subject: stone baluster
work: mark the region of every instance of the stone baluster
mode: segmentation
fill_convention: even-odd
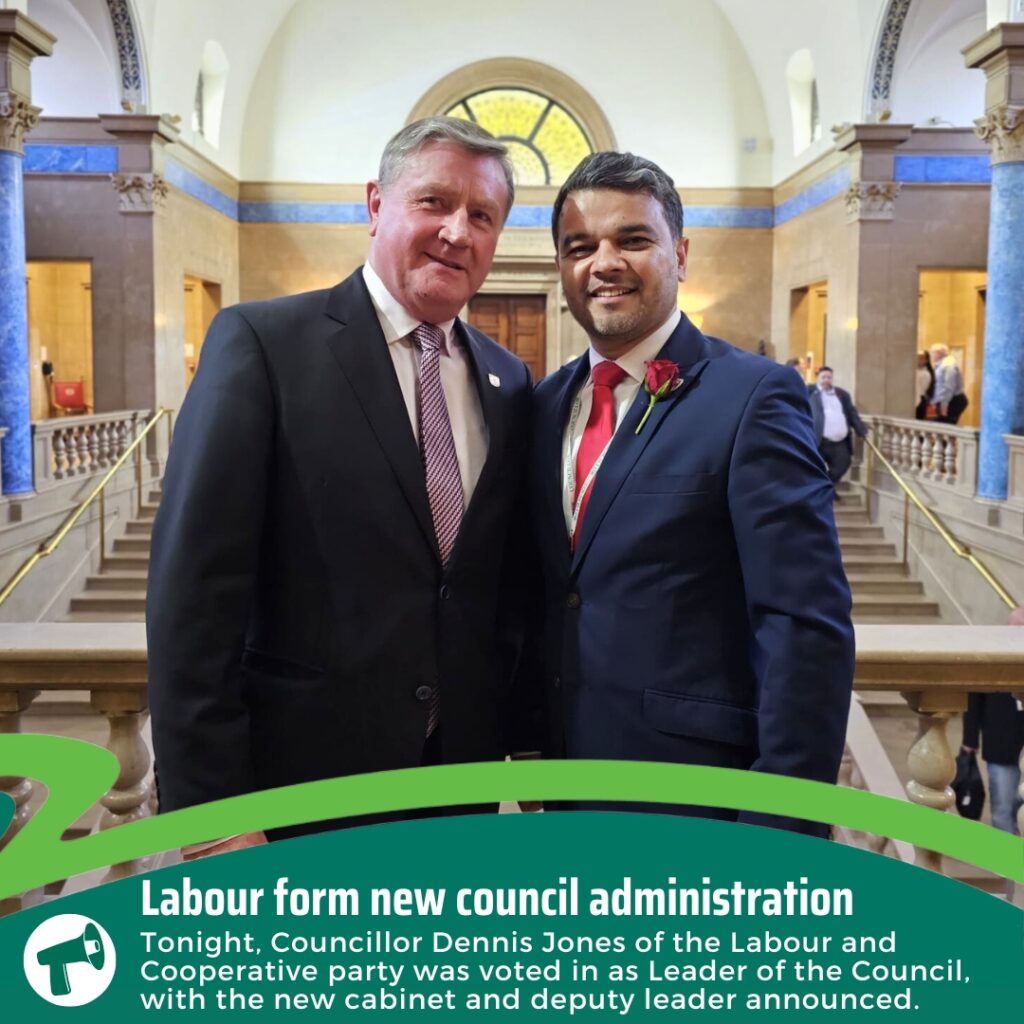
[[[952,484],[956,482],[957,470],[957,440],[955,436],[948,436],[946,440],[943,458],[943,469],[946,481]]]
[[[911,441],[909,431],[904,428],[900,428],[899,446],[899,450],[897,458],[897,467],[902,470],[906,470],[910,467],[911,463],[910,453],[911,449]]]
[[[148,705],[145,687],[134,690],[92,690],[91,705],[108,719],[110,732],[107,748],[117,757],[120,772],[112,788],[100,801],[104,809],[98,826],[103,830],[132,822],[148,816],[149,787],[146,781],[151,759],[142,736],[142,730]],[[133,860],[112,865],[103,880],[111,881],[130,876],[146,866],[142,860]]]
[[[94,471],[100,467],[100,430],[96,424],[86,428],[88,435],[88,444],[89,466],[90,473]]]
[[[98,460],[97,467],[101,469],[105,469],[112,463],[111,454],[111,437],[110,424],[104,422],[99,424],[96,431],[98,444]]]
[[[887,424],[879,424],[881,431],[881,442],[880,447],[883,455],[891,462],[893,457],[893,429]]]
[[[90,450],[89,437],[89,428],[82,426],[77,429],[75,438],[77,457],[77,464],[76,469],[79,474],[83,474],[89,472],[89,454]]]
[[[921,435],[915,429],[911,439],[909,453],[909,469],[913,472],[918,472],[927,465],[927,456],[923,450]],[[927,437],[925,441],[927,444]]]
[[[15,810],[13,818],[7,829],[0,838],[0,851],[4,848],[24,826],[29,816],[28,805],[33,793],[33,784],[28,778],[14,776],[1,776],[0,781],[0,791],[14,800]],[[33,690],[9,690],[0,692],[0,737],[20,732],[20,717],[38,693]],[[22,909],[22,896],[0,899],[0,917]]]
[[[57,430],[53,432],[52,441],[52,445],[54,464],[54,479],[63,479],[66,474],[67,463],[63,431]]]
[[[941,441],[932,431],[926,431],[923,435],[922,460],[922,474],[929,476],[934,476],[936,465],[941,462]]]
[[[118,440],[115,461],[126,451],[131,441],[131,429],[128,421],[121,421],[118,426]]]
[[[909,752],[907,761],[910,779],[906,786],[907,794],[912,802],[944,812],[953,805],[955,797],[950,785],[955,775],[956,763],[947,738],[946,724],[950,717],[966,708],[966,693],[951,693],[906,692],[901,695],[918,717],[918,735]],[[942,873],[942,859],[940,853],[915,846],[917,865]]]

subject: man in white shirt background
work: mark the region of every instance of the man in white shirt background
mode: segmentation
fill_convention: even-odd
[[[833,486],[846,474],[852,460],[853,433],[863,438],[868,433],[847,391],[834,386],[832,368],[823,365],[817,372],[817,385],[810,387],[809,398],[819,450],[824,458]]]
[[[932,402],[936,407],[937,421],[955,425],[968,405],[968,400],[965,394],[961,369],[946,345],[940,344],[933,347],[931,351],[935,380]]]

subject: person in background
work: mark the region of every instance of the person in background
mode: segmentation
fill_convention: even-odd
[[[917,367],[915,374],[915,418],[919,420],[926,420],[928,408],[932,401],[935,384],[935,375],[928,352],[923,350],[918,353]]]
[[[809,400],[819,449],[828,469],[829,476],[835,486],[851,465],[853,449],[852,437],[854,433],[863,438],[867,431],[847,391],[833,385],[833,370],[828,366],[821,366],[817,374],[817,384],[809,389]]]
[[[932,346],[931,352],[935,381],[932,401],[936,407],[937,421],[955,425],[968,405],[968,399],[965,393],[961,369],[945,344]]]
[[[988,775],[992,822],[995,827],[1014,835],[1019,834],[1016,817],[1022,802],[1019,789],[1021,779],[1020,758],[1024,743],[1024,706],[1021,699],[1009,693],[970,693],[968,699],[968,707],[963,720],[962,750],[976,753],[980,747]],[[1009,624],[1024,626],[1024,607],[1017,607],[1010,614]]]

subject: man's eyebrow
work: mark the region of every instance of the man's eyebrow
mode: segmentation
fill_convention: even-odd
[[[656,230],[653,225],[643,222],[634,224],[624,225],[617,229],[617,235],[641,233],[639,234],[655,234]]]
[[[582,232],[575,232],[564,236],[561,242],[561,248],[564,248],[576,242],[589,237],[588,233]]]

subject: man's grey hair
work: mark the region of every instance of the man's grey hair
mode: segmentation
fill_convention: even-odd
[[[682,236],[684,224],[683,207],[671,177],[653,162],[633,154],[606,151],[592,154],[582,160],[562,186],[555,201],[552,216],[552,232],[557,249],[560,216],[565,202],[571,193],[587,190],[604,189],[644,193],[656,199],[662,208],[666,222],[675,240]]]
[[[401,175],[409,158],[425,146],[434,143],[447,143],[458,147],[472,154],[493,157],[500,163],[505,177],[508,193],[506,216],[514,201],[514,185],[513,168],[506,146],[483,128],[474,122],[445,116],[434,116],[415,121],[401,130],[387,143],[381,158],[377,180],[383,191]]]

